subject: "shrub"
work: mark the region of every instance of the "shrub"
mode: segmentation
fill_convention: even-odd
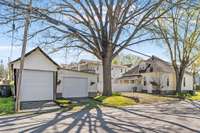
[[[111,95],[114,96],[121,96],[121,93],[119,92],[115,92]]]
[[[67,107],[70,103],[71,105],[71,101],[66,99],[58,99],[54,101],[56,102],[55,103],[62,107]]]
[[[200,85],[196,85],[196,90],[199,91],[200,91]]]
[[[179,93],[176,93],[176,95],[178,98],[185,99],[188,97],[189,97],[193,96],[189,93],[187,92],[183,92]]]

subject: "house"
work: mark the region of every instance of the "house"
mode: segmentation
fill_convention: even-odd
[[[89,94],[94,94],[98,91],[96,90],[97,82],[97,75],[93,73],[82,72],[63,69],[55,62],[43,51],[38,47],[25,54],[24,67],[21,85],[20,96],[20,101],[23,102],[51,101],[56,99],[58,97],[72,98],[75,97],[87,97],[91,95]],[[19,58],[9,63],[11,68],[12,68],[13,74],[13,78],[15,83],[15,87],[16,89],[20,65],[20,58]]]
[[[130,91],[139,91],[151,93],[157,93],[170,94],[175,93],[176,84],[175,77],[175,73],[173,68],[171,64],[157,57],[153,56],[152,57],[146,60],[142,61],[136,66],[121,76],[118,80],[123,84],[122,87],[123,88]],[[193,90],[193,77],[191,73],[187,72],[185,72],[183,79],[182,87],[182,91],[188,91]]]
[[[81,71],[88,72],[92,72],[98,74],[97,80],[98,84],[97,85],[98,91],[102,92],[103,90],[103,67],[101,62],[100,61],[84,60],[86,59],[82,60],[78,63],[78,70]],[[111,73],[113,89],[113,91],[118,91],[120,90],[116,89],[116,86],[118,86],[118,81],[117,79],[123,75],[121,74],[123,74],[129,70],[129,67],[122,65],[118,65],[112,64]]]

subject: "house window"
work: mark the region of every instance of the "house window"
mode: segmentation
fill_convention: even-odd
[[[184,88],[186,85],[186,78],[184,77],[183,84]]]
[[[169,78],[167,78],[167,86],[169,86]]]
[[[99,84],[99,76],[97,76],[97,81]]]
[[[146,78],[144,76],[144,86],[146,86]]]
[[[124,84],[129,84],[129,80],[124,80]]]
[[[131,83],[134,84],[134,80],[131,80]]]
[[[121,69],[121,74],[123,71],[123,69]]]

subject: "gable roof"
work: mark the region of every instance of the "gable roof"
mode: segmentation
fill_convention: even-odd
[[[147,64],[147,66],[145,70],[142,72],[140,72],[139,65],[136,66],[125,73],[124,73],[122,77],[129,76],[140,75],[138,74],[148,72],[147,69],[148,69],[147,67],[151,67],[152,65],[153,69],[152,71],[155,72],[161,72],[172,73],[174,72],[174,68],[173,67],[170,63],[163,60],[155,56],[152,56],[152,57],[146,60],[142,61],[143,62]],[[186,71],[187,74],[191,74],[190,72]]]
[[[25,58],[26,57],[32,54],[33,53],[38,50],[46,57],[55,65],[58,67],[60,67],[57,63],[48,56],[40,47],[36,47],[36,48],[32,50],[25,54]],[[21,57],[18,58],[10,62],[9,64],[13,64],[18,61],[20,61]]]

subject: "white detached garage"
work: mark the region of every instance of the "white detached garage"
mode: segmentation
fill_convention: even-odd
[[[22,76],[22,80],[20,94],[20,101],[23,102],[47,101],[51,101],[55,99],[58,97],[58,93],[60,97],[69,98],[82,97],[86,97],[95,95],[97,91],[97,75],[93,73],[82,72],[78,71],[63,69],[57,64],[45,53],[38,47],[38,48],[34,49],[26,54],[25,57],[24,64],[24,68]],[[15,83],[15,87],[16,89],[17,82],[20,63],[20,58],[15,60],[10,63],[11,66],[13,71],[13,75]]]
[[[38,47],[38,48],[35,49],[29,52],[25,55],[24,66],[24,70],[23,70],[21,87],[20,94],[20,100],[21,102],[34,101],[50,101],[55,99],[56,97],[56,90],[57,70],[59,66],[60,65],[58,65]],[[15,88],[16,88],[20,63],[20,58],[10,63],[14,73]]]

